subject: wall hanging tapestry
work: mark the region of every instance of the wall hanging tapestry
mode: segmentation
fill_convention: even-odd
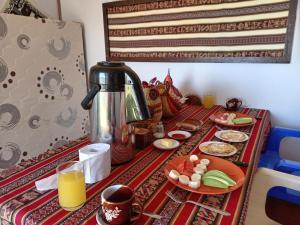
[[[271,62],[286,63],[290,62],[297,5],[297,0],[153,0],[129,0],[103,4],[103,9],[106,45],[106,54],[107,60],[129,61],[164,61],[187,62]]]
[[[53,153],[55,149],[88,133],[88,112],[82,109],[80,102],[86,94],[86,74],[83,50],[83,42],[81,25],[77,23],[34,18],[0,13],[0,131],[0,170],[10,168],[12,172],[15,165],[25,159],[32,158],[48,150],[49,154]]]

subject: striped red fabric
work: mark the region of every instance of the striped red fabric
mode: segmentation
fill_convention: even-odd
[[[163,224],[203,224],[218,225],[237,224],[243,220],[246,210],[246,204],[249,192],[249,188],[253,178],[253,173],[261,150],[270,126],[270,114],[267,110],[243,109],[242,112],[260,118],[254,126],[239,129],[252,133],[248,142],[235,144],[239,151],[236,155],[232,156],[227,160],[241,160],[251,164],[247,169],[243,169],[246,175],[246,181],[243,187],[231,193],[222,195],[203,195],[195,194],[179,189],[168,182],[164,174],[164,167],[167,161],[178,156],[192,153],[200,154],[198,147],[201,142],[215,140],[214,134],[216,130],[213,122],[209,120],[209,116],[224,109],[220,105],[208,110],[198,106],[185,106],[177,116],[164,121],[168,131],[175,129],[176,122],[189,118],[203,120],[204,124],[200,130],[194,133],[190,139],[182,143],[176,151],[160,151],[150,146],[138,152],[133,160],[128,163],[114,167],[109,177],[100,182],[87,186],[87,201],[83,207],[73,212],[67,212],[59,207],[56,189],[41,194],[35,189],[34,181],[53,174],[58,163],[65,161],[73,160],[78,158],[78,149],[89,143],[87,138],[80,139],[62,148],[52,152],[46,152],[42,161],[33,159],[20,165],[8,174],[4,172],[0,174],[0,224],[6,225],[12,223],[17,225],[26,224],[43,224],[47,225],[62,224],[96,224],[96,214],[100,207],[100,195],[103,189],[113,184],[122,183],[134,188],[137,200],[148,210],[164,215]],[[221,208],[231,212],[232,216],[228,217],[222,217],[194,205],[180,205],[169,199],[164,193],[169,190],[179,196],[211,205],[217,208]],[[160,224],[157,220],[142,216],[137,224]]]

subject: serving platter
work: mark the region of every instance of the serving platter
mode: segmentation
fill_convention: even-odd
[[[217,131],[215,134],[216,137],[221,140],[224,141],[236,143],[243,142],[247,141],[249,138],[249,136],[243,132],[234,130],[220,130],[222,131]]]
[[[237,153],[237,151],[238,151],[236,147],[230,144],[224,142],[212,141],[208,141],[200,144],[199,147],[200,151],[206,154],[214,156],[222,157],[226,157],[231,156]],[[220,149],[221,152],[223,148],[225,152],[225,149],[232,149],[230,153],[229,150],[226,154],[226,152],[223,153],[219,152],[208,151],[210,150],[206,149],[210,147],[216,149]]]
[[[173,159],[167,163],[164,169],[165,175],[170,182],[176,186],[185,190],[195,193],[212,195],[217,194],[222,194],[231,192],[241,187],[245,180],[245,176],[243,172],[240,168],[229,161],[217,157],[206,155],[198,155],[198,159],[209,159],[210,163],[207,168],[209,170],[219,170],[225,173],[237,183],[235,185],[227,188],[218,188],[214,187],[206,186],[201,182],[200,188],[194,189],[189,187],[189,186],[179,183],[180,182],[169,177],[170,170],[177,170],[178,166],[182,165],[185,161],[189,159],[188,155],[185,156],[179,156]]]
[[[210,116],[210,119],[214,122],[220,125],[231,127],[242,127],[254,125],[257,121],[256,119],[252,117],[247,114],[235,112],[219,112]],[[219,122],[222,121],[222,117],[226,116],[228,114],[235,114],[236,117],[234,118],[252,118],[252,122],[248,123],[238,124],[231,124],[227,122]]]

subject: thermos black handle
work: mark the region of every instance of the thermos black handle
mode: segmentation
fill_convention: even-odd
[[[101,87],[101,86],[97,84],[93,84],[92,88],[91,89],[88,93],[86,97],[82,100],[81,105],[83,108],[83,109],[87,110],[90,109],[92,104],[91,105],[93,98],[94,100],[95,95],[100,91]]]

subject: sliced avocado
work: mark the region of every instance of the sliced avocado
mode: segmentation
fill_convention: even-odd
[[[232,186],[236,184],[236,182],[228,176],[228,175],[221,171],[217,170],[212,170],[208,171],[208,172],[204,174],[203,178],[207,177],[208,176],[212,176],[220,178],[224,180],[228,183],[229,183],[229,186]]]
[[[228,186],[230,186],[229,182],[228,182],[222,178],[214,176],[206,176],[205,178],[204,176],[202,180],[204,181],[208,179],[213,179],[223,183]]]
[[[212,175],[221,174],[226,175],[223,171],[217,170],[210,170],[206,172],[205,175]]]
[[[241,117],[239,118],[233,119],[233,123],[236,124],[242,124],[251,123],[252,122],[252,118],[250,117]]]
[[[204,185],[218,188],[228,188],[229,186],[225,183],[217,179],[213,179],[217,177],[207,177],[207,178],[203,180],[203,183]]]

